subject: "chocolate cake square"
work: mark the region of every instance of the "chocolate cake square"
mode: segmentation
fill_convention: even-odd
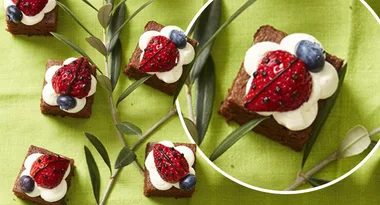
[[[53,10],[48,13],[45,14],[43,20],[40,22],[34,25],[26,25],[21,23],[19,24],[14,23],[7,18],[7,16],[5,19],[7,27],[6,30],[14,35],[26,35],[30,36],[37,35],[51,36],[50,32],[56,32],[57,28],[58,14],[58,8],[54,8]]]
[[[152,196],[159,197],[169,197],[182,198],[191,197],[195,190],[195,188],[190,191],[184,191],[180,189],[173,187],[170,189],[165,191],[156,189],[152,184],[150,180],[149,173],[149,172],[145,167],[144,176],[145,174],[144,185],[144,195],[148,197]],[[175,146],[185,146],[189,148],[193,151],[195,157],[196,155],[196,146],[195,144],[183,143],[174,143]],[[146,159],[148,155],[153,149],[153,146],[158,143],[152,142],[151,142],[146,145],[145,156]],[[195,169],[196,159],[193,166],[194,170]]]
[[[146,73],[139,70],[140,64],[140,55],[142,54],[142,50],[140,49],[138,43],[136,47],[136,48],[131,57],[128,64],[125,69],[124,72],[126,75],[137,80],[149,75],[149,74]],[[154,75],[148,79],[145,83],[146,84],[165,93],[169,95],[173,95],[178,83],[177,82],[168,84],[161,80],[155,75]],[[144,32],[153,30],[156,31],[161,31],[161,29],[165,27],[164,26],[154,21],[151,21],[147,23],[145,27]],[[188,43],[190,43],[194,48],[199,44],[195,40],[188,38]],[[190,69],[185,65],[184,64],[183,69]]]
[[[84,108],[80,111],[76,113],[69,113],[64,111],[59,108],[59,106],[52,106],[46,103],[41,96],[40,109],[42,114],[47,114],[56,116],[57,115],[63,117],[68,116],[76,118],[88,118],[91,116],[92,110],[92,105],[94,101],[94,95],[90,95],[92,96],[86,97],[86,104]],[[47,62],[46,66],[46,70],[52,66],[57,65],[62,65],[63,61],[59,60],[55,60],[49,59]],[[96,76],[96,67],[92,65],[92,75]],[[42,87],[44,87],[47,83],[44,77],[44,82]]]
[[[24,200],[28,200],[42,205],[61,205],[64,199],[64,198],[59,201],[55,202],[47,202],[39,196],[37,197],[30,197],[23,192],[21,186],[19,182],[20,177],[22,173],[25,169],[24,164],[23,165],[22,163],[21,169],[17,177],[12,191],[13,191],[15,195],[19,198]],[[24,162],[28,156],[35,153],[48,154],[53,155],[57,155],[57,154],[42,148],[35,146],[31,145],[23,162],[24,163]],[[67,183],[69,190],[71,179],[74,175],[74,171],[75,167],[74,164],[74,160],[63,156],[60,156],[70,161],[70,165],[71,167],[70,172],[67,178],[65,179]]]
[[[229,90],[226,98],[223,102],[219,112],[227,121],[234,121],[241,125],[258,118],[263,117],[255,112],[252,112],[244,108],[244,100],[246,84],[250,77],[246,72],[242,63],[238,73],[233,82],[232,86]],[[252,130],[297,151],[301,151],[310,134],[314,124],[303,130],[299,131],[292,131],[277,123],[275,119],[272,117],[264,121]],[[280,43],[281,41],[287,34],[268,25],[260,27],[254,36],[254,43],[269,41]],[[339,73],[344,61],[337,57],[326,53],[326,61],[333,65]],[[324,100],[320,100],[318,103],[319,108],[323,107]]]

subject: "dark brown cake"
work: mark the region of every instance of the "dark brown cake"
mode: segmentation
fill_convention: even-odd
[[[41,196],[35,197],[30,197],[23,192],[21,186],[19,182],[19,180],[21,173],[25,170],[24,163],[24,162],[28,156],[34,153],[48,154],[53,155],[58,155],[45,149],[31,145],[24,160],[20,171],[15,182],[13,189],[14,194],[19,198],[20,198],[24,200],[28,200],[34,202],[38,204],[47,205],[60,205],[64,199],[64,198],[59,201],[55,202],[47,202],[40,197]],[[67,178],[65,179],[69,189],[70,185],[71,179],[74,175],[74,171],[75,167],[74,164],[74,160],[63,156],[60,156],[69,160],[70,162],[71,169],[69,174]]]
[[[171,189],[163,191],[161,190],[156,189],[151,183],[149,176],[149,172],[146,168],[145,170],[144,189],[144,195],[148,197],[152,196],[161,197],[171,197],[180,198],[191,197],[195,190],[195,187],[193,190],[189,191],[185,191],[172,187]],[[191,149],[195,156],[196,150],[196,146],[195,144],[183,143],[174,143],[175,146],[185,146]],[[151,150],[152,152],[153,146],[158,143],[151,142],[146,145],[145,158],[147,158],[148,154],[149,154]],[[195,166],[196,162],[195,161],[193,167],[195,170]]]
[[[50,32],[56,32],[57,27],[58,15],[58,8],[54,8],[51,12],[45,14],[43,20],[40,22],[34,25],[25,25],[21,23],[19,24],[14,23],[10,21],[7,17],[5,18],[7,27],[6,30],[14,35],[26,35],[30,36],[35,35],[42,35],[47,36],[51,35]]]
[[[92,105],[94,101],[94,95],[93,95],[86,98],[86,104],[84,108],[80,111],[77,113],[69,113],[64,111],[59,108],[59,106],[51,106],[44,102],[43,98],[41,96],[41,101],[40,105],[41,113],[46,114],[55,115],[53,116],[58,115],[62,117],[67,116],[73,117],[76,118],[88,118],[91,116],[92,110]],[[63,61],[59,60],[53,60],[49,59],[46,65],[46,70],[50,67],[56,65],[62,65]],[[96,68],[95,66],[91,67],[93,68],[92,75],[96,76]],[[43,88],[47,83],[44,79]]]
[[[229,89],[228,94],[221,107],[219,113],[228,121],[232,120],[242,125],[254,119],[261,118],[262,116],[248,110],[244,108],[244,100],[246,84],[250,77],[246,72],[242,64],[240,69],[236,77],[233,82],[232,87]],[[254,129],[254,131],[291,148],[297,151],[300,151],[307,140],[312,128],[313,124],[304,130],[298,131],[292,131],[277,123],[273,117],[271,117],[263,122]],[[254,36],[254,43],[269,41],[279,43],[287,34],[270,26],[262,26],[256,33]],[[338,72],[339,72],[343,64],[343,60],[327,53],[326,60],[336,68]],[[319,107],[323,106],[324,100],[319,100]]]
[[[138,43],[137,46],[129,61],[129,63],[125,69],[124,72],[126,75],[137,80],[142,78],[146,76],[148,76],[148,74],[139,70],[140,62],[140,55],[142,54],[142,50],[140,50]],[[144,83],[163,92],[169,95],[173,95],[175,90],[177,86],[177,82],[168,84],[161,80],[155,75],[154,75]],[[147,23],[145,27],[144,32],[152,30],[158,31],[162,31],[161,30],[164,26],[154,21],[151,21]],[[194,48],[198,45],[196,41],[189,38],[188,37],[188,41]],[[188,66],[184,66],[183,69],[190,69],[186,67]]]

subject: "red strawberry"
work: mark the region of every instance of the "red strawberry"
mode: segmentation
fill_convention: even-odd
[[[185,158],[182,154],[172,147],[167,147],[161,144],[156,144],[153,148],[153,152],[154,160],[157,170],[159,174],[163,180],[170,183],[174,183],[178,182],[189,173],[189,166],[186,159]]]
[[[57,70],[52,79],[52,85],[56,93],[64,95],[68,95],[73,97],[82,98],[86,97],[90,91],[91,85],[91,76],[92,70],[90,65],[85,57],[82,57],[65,66],[64,66]]]
[[[309,99],[312,89],[312,78],[303,61],[290,53],[281,50],[277,50],[268,53],[263,59],[258,67],[257,71],[253,74],[254,78],[252,82],[251,87],[245,99],[245,107],[250,110],[255,112],[262,111],[277,111],[282,112],[294,110],[298,108]]]
[[[150,41],[144,51],[144,55],[140,63],[140,70],[144,72],[164,72],[172,70],[177,64],[179,59],[179,52],[174,43],[169,39],[163,36],[154,36]]]
[[[12,0],[23,13],[27,16],[34,16],[42,11],[48,2],[48,0]]]
[[[70,163],[70,161],[57,155],[42,155],[34,162],[31,168],[30,174],[31,176],[37,184],[38,186],[49,189],[55,188],[57,186],[61,183]]]

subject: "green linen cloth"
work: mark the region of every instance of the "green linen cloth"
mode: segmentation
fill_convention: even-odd
[[[216,61],[218,82],[215,112],[223,99],[250,44],[253,33],[261,24],[271,24],[287,32],[306,32],[314,35],[323,42],[328,51],[349,60],[350,66],[343,92],[332,113],[317,143],[309,160],[308,166],[321,159],[335,148],[346,131],[351,127],[359,123],[371,129],[378,127],[379,98],[375,89],[378,85],[379,73],[377,69],[380,26],[358,0],[353,1],[261,0],[256,3],[221,34],[216,43],[213,54]],[[0,77],[0,128],[2,145],[0,149],[0,160],[2,164],[0,174],[0,194],[1,204],[30,204],[16,198],[11,191],[15,179],[24,159],[28,146],[32,144],[43,147],[75,159],[77,168],[68,195],[68,204],[80,205],[85,204],[94,204],[91,186],[83,151],[83,145],[89,146],[96,157],[102,177],[102,192],[108,181],[108,170],[82,133],[86,131],[98,136],[109,150],[110,158],[114,161],[121,146],[115,132],[106,95],[103,89],[99,87],[95,97],[92,118],[83,120],[40,115],[39,106],[46,59],[63,59],[79,55],[52,37],[37,37],[13,36],[4,31],[1,32],[0,67],[3,71]],[[214,170],[198,155],[197,166],[197,189],[192,199],[147,198],[143,196],[143,178],[133,166],[124,169],[107,204],[232,204],[237,202],[243,204],[331,204],[378,204],[378,190],[380,183],[380,154],[378,150],[374,157],[355,173],[340,183],[320,191],[302,195],[290,196],[271,195],[247,189],[229,180]],[[300,162],[301,156],[263,138],[251,134],[218,160],[217,165],[237,178],[254,185],[281,189],[292,181]],[[139,37],[146,22],[153,19],[167,25],[172,24],[185,28],[204,1],[200,0],[185,1],[167,0],[157,0],[133,20],[121,34],[124,51],[124,66],[137,43]],[[142,86],[119,106],[118,113],[122,121],[129,121],[138,125],[145,131],[166,114],[171,105],[171,98],[147,86]],[[102,58],[83,39],[88,35],[67,15],[60,10],[58,32],[77,42],[101,66]],[[227,126],[218,114],[214,114],[208,136],[201,148],[208,154],[236,125]],[[96,18],[96,13],[82,2],[75,0],[63,1],[90,30],[100,37],[101,31]],[[188,141],[177,117],[173,118],[155,133],[149,141],[157,141],[168,139],[174,141]],[[321,176],[325,178],[335,178],[358,163],[365,155],[345,160],[326,169]],[[223,20],[231,15],[244,1],[225,0],[223,4]],[[265,156],[254,156],[245,150],[246,146],[257,146],[257,142],[263,146]],[[132,81],[122,75],[115,93],[120,94]],[[139,1],[128,1],[128,13],[131,14],[143,2]],[[236,159],[244,160],[257,158],[261,160],[244,167]],[[274,157],[291,156],[287,163],[276,163]],[[138,160],[143,163],[144,155],[144,145],[137,152]],[[4,28],[4,10],[0,8],[0,27]],[[132,145],[137,139],[133,137],[126,137],[128,144]],[[380,11],[380,4],[372,0],[373,5]],[[92,0],[98,8],[101,4],[100,0]]]

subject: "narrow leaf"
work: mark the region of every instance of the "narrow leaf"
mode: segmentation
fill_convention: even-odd
[[[85,53],[83,49],[82,49],[77,45],[73,42],[64,36],[57,33],[51,32],[52,35],[59,40],[70,47],[81,55],[85,57],[90,61],[92,65],[96,65],[92,59]],[[102,72],[97,66],[96,68],[101,74]]]
[[[202,14],[200,18],[197,26],[194,32],[193,38],[199,42],[199,47],[202,47],[211,37],[217,30],[219,28],[222,10],[222,0],[215,0]],[[194,63],[193,67],[191,71],[190,78],[191,83],[195,82],[209,57],[214,41],[212,41],[205,49],[203,53],[199,55],[199,56]]]
[[[98,12],[98,20],[99,22],[105,30],[107,28],[111,18],[110,13],[111,15],[112,5],[112,4],[107,3],[107,4],[101,7]]]
[[[140,7],[126,20],[124,22],[119,28],[119,29],[116,30],[114,34],[111,38],[110,41],[111,41],[115,38],[117,34],[119,34],[122,28],[130,21],[141,11],[155,0],[150,0],[148,1]]]
[[[219,33],[223,30],[235,19],[244,11],[256,1],[257,0],[249,0],[243,5],[221,26],[219,28],[207,41],[201,48],[197,49],[196,56],[193,62],[187,67],[192,68],[194,64],[194,63],[200,55],[207,47],[210,43],[212,43]],[[181,91],[183,86],[186,82],[190,73],[191,69],[185,69],[182,75],[177,84],[177,86],[173,96],[173,104],[174,106],[176,100],[179,95],[180,91]]]
[[[118,9],[120,9],[118,8],[124,4],[124,7],[127,0],[123,0],[121,1],[112,9],[111,13],[113,13]]]
[[[195,28],[195,27],[199,22],[200,17],[206,10],[214,1],[215,0],[210,0],[206,2],[198,11],[189,24],[185,32],[185,33],[187,36],[191,36],[192,35]]]
[[[118,105],[121,101],[122,101],[129,95],[137,88],[152,76],[149,76],[151,75],[147,76],[138,80],[139,81],[136,81],[132,84],[122,93],[117,102],[117,107]]]
[[[338,158],[343,158],[353,156],[361,153],[368,148],[371,143],[371,140],[368,133],[367,129],[360,125],[353,127],[346,135],[346,138],[341,142],[339,149],[338,147],[337,154]]]
[[[89,133],[86,132],[84,133],[87,138],[96,149],[100,155],[103,159],[106,164],[109,168],[111,174],[112,174],[112,170],[110,161],[109,156],[106,149],[99,139],[93,135]]]
[[[96,37],[90,36],[92,37],[87,37],[86,40],[90,45],[102,54],[102,55],[107,56],[107,50],[105,46],[101,40]]]
[[[329,180],[322,179],[311,177],[307,178],[305,178],[308,182],[309,183],[314,187],[316,187],[326,184],[330,182]]]
[[[111,81],[112,86],[112,90],[114,90],[117,84],[120,74],[122,59],[122,51],[121,44],[120,40],[118,40],[111,54],[110,63]]]
[[[370,144],[369,148],[372,149],[376,146],[378,142],[377,141],[373,141],[373,139]]]
[[[126,5],[124,4],[122,4],[114,13],[109,26],[108,33],[108,42],[109,40],[107,47],[109,53],[110,53],[114,50],[113,49],[119,38],[120,32],[116,33],[117,29],[118,30],[125,20],[126,16]],[[111,41],[112,36],[114,36],[115,34],[115,36]]]
[[[118,129],[127,135],[134,136],[142,136],[142,130],[137,126],[129,122],[122,122],[116,125]]]
[[[84,147],[86,160],[91,180],[93,191],[94,196],[97,203],[99,203],[100,187],[100,175],[98,167],[92,154],[89,149],[85,146]]]
[[[79,25],[86,31],[89,35],[94,36],[79,20],[78,19],[66,6],[59,1],[57,1],[57,5],[61,7],[64,11],[72,17],[78,24]]]
[[[215,71],[213,59],[210,55],[207,62],[204,66],[197,81],[196,89],[195,102],[196,123],[197,129],[199,136],[199,144],[201,144],[204,138],[208,128],[211,118],[213,109],[213,105],[215,93]]]
[[[124,167],[132,163],[136,158],[136,157],[135,153],[131,151],[127,146],[123,147],[119,153],[119,154],[115,163],[115,169],[119,169]]]
[[[196,125],[195,126],[194,122],[187,118],[184,118],[185,126],[186,124],[187,129],[189,132],[191,136],[197,145],[200,145],[200,141]]]
[[[99,75],[96,77],[98,82],[103,88],[107,90],[110,95],[112,92],[112,87],[110,79],[106,76],[102,75]]]
[[[112,5],[114,5],[114,0],[107,0],[106,2]]]
[[[347,64],[345,64],[341,69],[339,73],[339,83],[336,91],[330,98],[326,99],[324,103],[322,108],[316,118],[312,126],[312,130],[307,142],[306,143],[302,161],[301,168],[303,168],[311,151],[314,144],[318,136],[334,105],[340,92],[346,73],[347,68]]]
[[[88,1],[86,0],[81,0],[93,9],[98,12],[98,9],[94,6]]]
[[[214,151],[210,157],[210,161],[214,161],[219,157],[239,140],[249,132],[263,121],[267,119],[267,117],[263,117],[265,118],[261,118],[253,120],[241,126],[226,137],[218,146]]]

